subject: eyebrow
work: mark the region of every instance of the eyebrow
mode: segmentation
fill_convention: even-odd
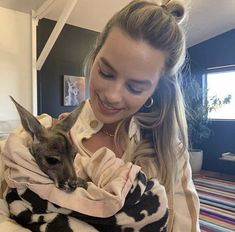
[[[150,86],[152,85],[152,82],[149,80],[143,80],[129,79],[129,81],[134,82],[134,83],[143,85]],[[112,70],[116,74],[118,73],[114,67],[108,62],[108,60],[103,57],[100,58],[100,59],[102,63]]]

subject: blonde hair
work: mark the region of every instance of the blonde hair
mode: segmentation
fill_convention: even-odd
[[[131,2],[112,17],[98,37],[95,48],[91,53],[87,61],[86,68],[86,73],[89,75],[92,65],[97,55],[105,42],[108,35],[113,27],[118,27],[129,36],[134,39],[144,41],[151,46],[164,52],[166,56],[165,68],[162,72],[160,80],[156,89],[152,96],[154,104],[151,108],[146,110],[143,106],[135,115],[136,120],[143,132],[142,141],[134,153],[129,155],[130,161],[137,162],[143,157],[149,156],[154,156],[158,177],[161,183],[165,185],[166,189],[169,190],[177,169],[176,165],[176,157],[184,152],[187,147],[187,132],[183,100],[179,83],[179,71],[184,62],[185,56],[185,39],[183,31],[178,24],[181,22],[185,15],[184,7],[180,4],[171,0],[165,5],[161,6],[153,1],[141,1],[136,0]],[[118,146],[123,145],[123,132],[127,137],[127,128],[130,119],[127,119],[120,123],[119,127],[116,133],[115,139]],[[176,142],[179,137],[182,144],[180,151],[176,147]]]

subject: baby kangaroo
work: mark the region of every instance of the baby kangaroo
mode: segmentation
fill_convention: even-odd
[[[33,142],[30,148],[30,152],[33,156],[40,169],[49,176],[49,178],[53,180],[56,186],[60,189],[66,192],[70,192],[74,191],[78,187],[87,188],[87,184],[86,181],[76,176],[75,170],[73,165],[73,161],[76,153],[76,148],[69,137],[68,133],[71,128],[74,124],[83,107],[84,103],[82,103],[63,120],[49,128],[45,128],[38,120],[36,117],[35,117],[18,103],[10,96],[16,107],[20,116],[21,122],[23,127],[31,136],[33,138]]]

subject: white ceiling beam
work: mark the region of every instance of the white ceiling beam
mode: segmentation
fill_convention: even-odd
[[[39,19],[37,20],[44,18],[48,13],[51,9],[53,5],[53,3],[57,0],[47,0],[35,11],[34,11],[32,16],[36,19]]]
[[[38,71],[40,70],[44,63],[54,44],[64,26],[69,16],[77,3],[77,0],[67,0],[67,3],[64,8],[56,24],[41,53],[37,61],[37,62],[36,66]]]

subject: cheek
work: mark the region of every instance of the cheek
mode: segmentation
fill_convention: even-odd
[[[90,87],[89,85],[90,90],[92,90],[93,91],[98,89],[103,85],[102,80],[99,75],[98,68],[96,63],[94,63],[93,67],[90,74],[90,84],[89,82]]]
[[[97,87],[97,78],[94,72],[95,71],[92,71],[90,76],[90,80],[89,85],[90,94],[94,94],[93,93]]]
[[[90,79],[89,84],[89,89],[91,96],[93,93],[94,89],[93,85],[94,87],[93,82],[93,81],[94,80]]]
[[[135,113],[136,112],[144,105],[148,98],[146,97],[139,97],[135,99],[132,97],[133,98],[129,97],[128,100],[127,104],[129,105],[129,109]]]
[[[127,99],[127,103],[129,107],[130,110],[131,108],[131,111],[135,111],[134,113],[138,111],[139,109],[143,107],[143,106],[148,100],[152,95],[155,89],[155,88],[151,89],[147,92],[147,93],[142,96],[136,97],[138,96],[133,97],[129,96]]]

